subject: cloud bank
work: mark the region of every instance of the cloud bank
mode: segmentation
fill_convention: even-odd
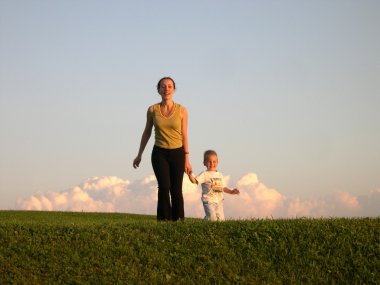
[[[324,217],[369,217],[380,216],[380,188],[362,196],[356,196],[343,191],[337,192],[328,197],[308,198],[293,197],[285,195],[273,188],[268,187],[260,181],[255,173],[248,173],[238,180],[236,187],[241,191],[240,195],[225,195],[224,207],[226,219],[276,218],[313,217],[317,218]],[[37,193],[27,198],[19,198],[16,203],[16,208],[22,210],[67,211],[102,212],[118,212],[155,215],[157,202],[157,183],[153,175],[144,179],[131,182],[114,176],[92,177],[85,180],[77,186],[59,192]],[[186,216],[200,218],[204,216],[203,206],[200,199],[201,195],[200,187],[192,184],[185,175],[183,183],[183,188]]]

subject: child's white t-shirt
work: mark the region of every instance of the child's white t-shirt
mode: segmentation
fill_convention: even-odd
[[[220,172],[216,171],[207,171],[207,170],[202,172],[195,178],[198,182],[198,184],[201,184],[202,192],[202,199],[203,201],[214,202],[219,202],[224,199],[223,198],[223,188],[225,187],[225,183],[223,175]]]

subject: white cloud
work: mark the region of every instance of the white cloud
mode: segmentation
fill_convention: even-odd
[[[225,194],[224,208],[226,219],[270,218],[319,217],[347,216],[351,217],[360,216],[380,216],[380,189],[375,190],[364,196],[357,196],[340,190],[330,197],[304,198],[287,196],[275,189],[268,187],[260,181],[255,173],[248,173],[238,180],[236,187],[241,191],[241,195],[233,195]],[[114,176],[92,177],[85,180],[77,186],[59,192],[37,193],[27,198],[20,198],[17,202],[17,209],[28,210],[68,211],[103,212],[119,212],[155,215],[157,203],[157,185],[155,177],[152,175],[144,179],[131,182]],[[200,186],[193,185],[185,175],[183,186],[186,216],[202,218],[204,214],[201,198]],[[228,175],[225,180],[230,181]]]
[[[306,198],[292,197],[288,197],[286,205],[286,217],[325,217],[329,216],[329,212],[325,199],[315,198]]]
[[[240,195],[225,195],[225,211],[226,217],[237,218],[264,218],[278,215],[282,208],[285,197],[273,188],[269,188],[259,181],[256,174],[252,173],[248,173],[237,182],[237,188],[241,191]]]
[[[70,189],[59,192],[42,193],[38,193],[27,199],[18,199],[17,204],[18,208],[25,210],[45,210],[50,211],[54,210],[61,211],[87,211],[112,212],[117,210],[115,206],[116,198],[120,197],[130,182],[124,181],[116,177],[93,177],[87,179],[81,184]]]
[[[339,201],[343,206],[348,208],[351,209],[357,209],[361,206],[359,206],[358,198],[355,196],[350,194],[350,193],[339,191],[336,195],[337,201]]]

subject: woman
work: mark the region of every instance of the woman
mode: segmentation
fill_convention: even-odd
[[[133,160],[133,167],[137,168],[141,161],[141,157],[151,135],[153,126],[155,130],[155,142],[152,153],[151,160],[153,168],[158,184],[158,193],[157,220],[161,221],[170,220],[176,221],[184,219],[184,203],[182,191],[182,184],[184,172],[191,173],[192,169],[189,159],[188,140],[187,130],[188,122],[188,114],[185,107],[173,101],[173,96],[176,89],[174,80],[168,76],[160,79],[157,85],[157,90],[161,97],[161,102],[148,107],[146,124],[143,132],[137,157]]]

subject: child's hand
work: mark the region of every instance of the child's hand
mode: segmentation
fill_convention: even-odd
[[[189,180],[194,184],[198,184],[198,183],[195,177],[193,175],[191,170],[189,173],[187,173]]]
[[[239,190],[235,188],[235,189],[232,190],[231,194],[240,194],[240,191]]]

